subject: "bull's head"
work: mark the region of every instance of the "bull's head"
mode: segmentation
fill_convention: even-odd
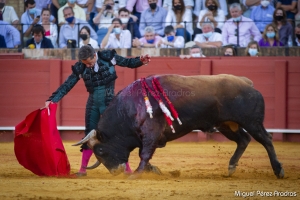
[[[108,144],[101,142],[101,135],[99,131],[92,130],[88,135],[79,142],[73,145],[74,146],[80,145],[86,143],[89,147],[89,148],[93,149],[95,155],[97,159],[97,161],[93,166],[87,167],[85,168],[88,169],[93,169],[97,167],[102,163],[110,172],[111,174],[116,175],[117,175],[125,171],[127,159],[128,159],[128,156],[113,143],[112,144]]]

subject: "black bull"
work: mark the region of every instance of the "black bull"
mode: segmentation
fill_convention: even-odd
[[[140,162],[138,167],[135,172],[136,175],[144,171],[152,171],[160,174],[159,169],[149,163],[156,149],[160,147],[164,147],[168,141],[172,141],[185,135],[196,129],[206,132],[216,127],[221,133],[229,139],[237,143],[237,148],[230,160],[228,169],[230,175],[234,173],[239,160],[247,147],[251,139],[250,135],[256,140],[264,146],[268,154],[275,175],[279,178],[283,178],[284,174],[284,170],[278,160],[272,142],[272,137],[265,129],[263,125],[264,115],[264,99],[260,92],[253,88],[252,81],[244,77],[239,77],[231,75],[197,76],[163,75],[157,75],[156,77],[176,109],[183,124],[179,125],[176,120],[173,123],[176,133],[172,133],[171,129],[167,124],[163,114],[155,99],[149,95],[150,102],[153,108],[153,119],[148,116],[142,92],[142,88],[139,79],[120,91],[107,108],[102,117],[97,131],[92,131],[87,137],[77,144],[88,142],[99,162],[103,164],[111,173],[116,175],[124,171],[125,164],[128,160],[131,151],[138,147],[139,149]],[[151,88],[151,84],[152,76],[145,79]]]

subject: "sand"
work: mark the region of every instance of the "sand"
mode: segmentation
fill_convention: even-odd
[[[124,175],[112,176],[102,164],[96,169],[89,171],[87,177],[75,178],[38,177],[21,166],[16,159],[13,150],[13,143],[1,143],[0,158],[0,200],[11,199],[86,199],[132,200],[155,199],[177,200],[194,199],[244,199],[241,195],[254,195],[246,199],[300,199],[300,144],[276,142],[274,144],[279,161],[283,163],[285,174],[284,179],[277,179],[272,170],[266,151],[259,143],[251,142],[241,158],[235,174],[231,177],[227,176],[228,162],[236,147],[235,142],[211,142],[187,143],[171,142],[164,148],[158,149],[151,160],[151,164],[159,167],[164,175],[148,174],[143,174],[141,178],[136,180],[130,180]],[[79,169],[81,155],[78,147],[71,146],[72,142],[64,142],[73,173]],[[133,170],[139,163],[138,151],[134,150],[131,154],[129,162]],[[90,165],[96,160],[93,156]],[[279,196],[289,194],[289,197]]]

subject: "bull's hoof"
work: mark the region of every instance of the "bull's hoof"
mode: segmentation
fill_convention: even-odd
[[[158,175],[162,175],[162,173],[160,169],[156,166],[154,166],[149,163],[145,168],[146,173],[147,172],[151,172]]]
[[[281,168],[280,173],[277,175],[276,175],[278,179],[283,179],[284,177],[284,170],[285,169]]]
[[[233,175],[236,170],[236,165],[229,165],[228,170],[228,175],[229,177],[232,176],[232,173]]]

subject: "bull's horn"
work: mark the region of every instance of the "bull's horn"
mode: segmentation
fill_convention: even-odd
[[[94,130],[90,131],[90,132],[87,136],[77,143],[72,145],[73,146],[77,146],[82,144],[88,141],[88,140],[96,135],[96,130]]]
[[[85,167],[85,169],[94,169],[98,167],[101,163],[97,160],[95,164],[94,165]]]

